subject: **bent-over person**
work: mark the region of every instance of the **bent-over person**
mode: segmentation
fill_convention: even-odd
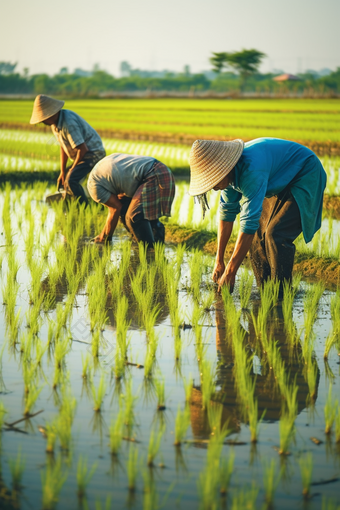
[[[155,242],[164,242],[165,234],[165,227],[159,220],[160,216],[171,216],[171,207],[175,192],[175,185],[173,176],[170,170],[166,165],[152,157],[114,153],[101,160],[92,170],[88,179],[88,191],[93,200],[104,205],[109,209],[106,223],[101,233],[93,241],[97,243],[104,243],[110,241],[120,218],[125,227],[137,242],[141,241],[152,247]]]
[[[210,189],[221,190],[219,212],[218,243],[213,279],[221,285],[228,284],[232,291],[237,271],[249,250],[254,273],[259,286],[268,279],[276,279],[280,281],[280,293],[282,297],[283,281],[291,282],[295,251],[294,240],[303,232],[305,242],[309,243],[321,225],[323,195],[326,183],[326,174],[320,161],[310,149],[294,142],[272,138],[261,138],[245,143],[241,139],[229,142],[198,140],[194,142],[190,155],[191,177],[189,194],[197,197],[204,210],[207,206],[206,194]],[[240,229],[233,253],[226,266],[224,260],[225,250],[233,229],[233,224],[238,213],[240,213]]]
[[[74,112],[66,109],[62,109],[64,105],[64,101],[58,100],[45,95],[38,95],[35,100],[30,124],[43,123],[50,126],[53,133],[60,145],[60,173],[57,183],[58,189],[62,186],[66,191],[66,193],[75,197],[79,200],[79,203],[87,203],[87,198],[85,194],[84,189],[80,183],[88,174],[96,164],[99,161],[105,156],[105,151],[100,136],[87,122]],[[73,164],[66,168],[68,158],[73,160]]]

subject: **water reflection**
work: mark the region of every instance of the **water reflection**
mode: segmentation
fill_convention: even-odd
[[[216,351],[218,363],[216,373],[215,386],[216,390],[211,399],[211,404],[223,406],[222,412],[221,425],[227,425],[231,432],[239,432],[241,423],[245,422],[244,412],[238,396],[234,371],[234,356],[232,342],[227,333],[227,325],[222,300],[218,297],[215,305],[216,317]],[[282,310],[282,306],[276,306],[268,318],[267,327],[268,338],[277,343],[278,349],[285,367],[286,381],[289,385],[297,384],[297,415],[316,400],[320,377],[320,371],[315,359],[311,360],[315,381],[313,400],[310,396],[306,370],[306,364],[302,354],[301,343],[293,350],[285,329]],[[253,358],[253,367],[250,376],[256,380],[254,397],[258,400],[258,420],[264,415],[263,422],[274,422],[280,419],[284,399],[277,381],[277,377],[269,363],[263,347],[256,336],[252,317],[247,315],[248,329],[245,333],[245,348]],[[202,388],[198,385],[193,387],[192,400],[190,406],[192,431],[195,438],[207,438],[211,432],[207,413],[202,407]],[[259,311],[260,303],[253,302],[253,312],[255,320]]]

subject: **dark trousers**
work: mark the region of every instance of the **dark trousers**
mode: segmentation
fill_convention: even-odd
[[[67,193],[79,199],[80,204],[84,203],[88,203],[87,197],[86,197],[83,186],[79,183],[85,178],[95,165],[101,159],[105,156],[104,152],[102,156],[94,152],[87,152],[84,156],[82,161],[74,168],[69,178],[68,185],[67,190],[66,188]]]
[[[301,219],[299,209],[296,202],[289,189],[286,189],[277,196],[264,199],[262,212],[259,227],[255,235],[250,251],[250,258],[257,283],[260,287],[266,279],[278,279],[281,283],[281,293],[283,280],[291,281],[294,262],[295,250],[294,241],[302,231]]]
[[[132,203],[131,205],[132,199],[128,197],[124,197],[119,200],[122,204],[122,208],[120,212],[120,219],[123,224],[129,233],[134,237],[137,242],[142,242],[147,243],[149,247],[153,247],[154,242],[159,242],[164,243],[165,235],[165,226],[158,220],[145,220],[141,205],[136,209]]]

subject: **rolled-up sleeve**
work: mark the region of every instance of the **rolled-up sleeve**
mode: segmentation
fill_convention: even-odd
[[[237,215],[241,211],[240,201],[242,194],[234,189],[229,187],[222,191],[220,196],[219,211],[219,216],[220,220],[228,222],[234,222]]]
[[[267,188],[267,183],[265,179],[258,178],[247,183],[247,189],[243,194],[244,200],[242,204],[240,219],[240,231],[247,234],[255,234],[259,226],[259,222],[262,211],[263,200],[264,200]]]
[[[105,185],[105,179],[97,179],[90,173],[87,184],[88,191],[91,197],[94,201],[98,203],[105,204],[109,199],[112,193]]]

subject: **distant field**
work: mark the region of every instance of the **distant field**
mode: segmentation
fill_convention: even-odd
[[[177,143],[190,143],[197,138],[225,139],[240,138],[247,140],[264,136],[278,137],[303,142],[315,149],[319,146],[336,150],[340,148],[340,100],[313,100],[309,99],[285,100],[223,100],[155,99],[153,100],[74,100],[66,101],[65,107],[75,111],[83,117],[105,137],[140,139]],[[33,105],[32,101],[2,100],[0,104],[0,127],[27,129]],[[43,125],[36,128],[42,129]]]

